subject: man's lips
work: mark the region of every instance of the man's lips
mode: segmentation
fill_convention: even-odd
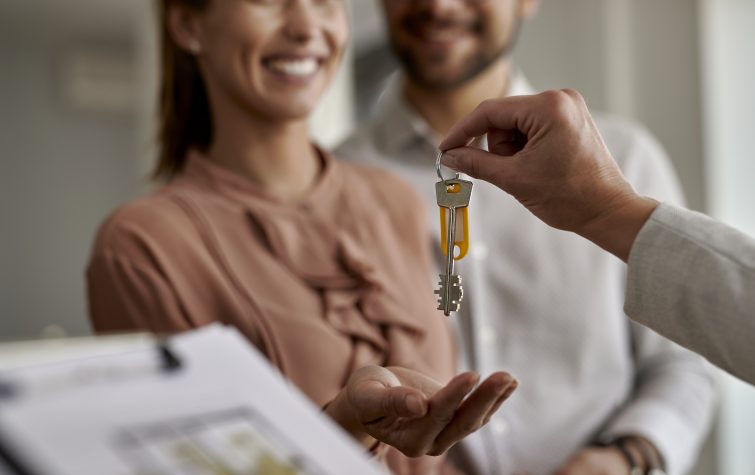
[[[415,36],[424,41],[435,43],[446,43],[455,41],[470,33],[465,29],[451,28],[427,28],[415,33]]]

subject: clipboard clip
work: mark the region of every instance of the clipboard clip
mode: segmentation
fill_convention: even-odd
[[[182,359],[171,347],[169,339],[165,338],[157,340],[155,349],[158,359],[157,367],[126,368],[119,377],[124,378],[133,378],[151,371],[157,371],[161,373],[168,374],[176,373],[183,368],[185,363]],[[51,389],[56,390],[61,388],[60,380],[55,380],[48,383],[49,388],[45,388],[45,382],[41,382],[41,388],[38,382],[30,388],[0,373],[0,402],[4,401],[8,401],[23,395],[30,390],[34,392],[41,389]],[[89,384],[95,381],[100,381],[104,379],[113,379],[112,373],[106,372],[98,372],[95,376],[91,376],[92,373],[88,373],[86,381],[76,378],[77,373],[75,371],[69,384]]]
[[[165,372],[172,373],[180,370],[183,366],[183,362],[170,347],[168,339],[160,339],[157,343],[157,349],[161,363],[161,370]]]

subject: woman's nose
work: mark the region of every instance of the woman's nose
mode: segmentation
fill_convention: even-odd
[[[287,9],[286,14],[287,15],[285,29],[286,34],[292,39],[298,42],[305,42],[310,40],[317,32],[319,22],[321,21],[320,15],[315,4],[319,0],[291,0]]]

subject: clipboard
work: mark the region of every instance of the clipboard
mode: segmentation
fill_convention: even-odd
[[[90,348],[65,358],[38,359],[32,364],[0,365],[0,454],[14,475],[175,475],[245,475],[254,474],[309,475],[384,474],[388,472],[369,458],[365,451],[324,415],[310,400],[280,374],[235,329],[214,325],[164,340],[144,340],[128,344]]]

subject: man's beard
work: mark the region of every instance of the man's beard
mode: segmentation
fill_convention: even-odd
[[[471,58],[462,70],[453,77],[445,78],[440,78],[431,74],[426,74],[423,69],[408,48],[403,48],[391,41],[393,50],[407,75],[412,82],[423,88],[441,92],[455,89],[465,84],[479,75],[499,59],[508,55],[512,51],[518,37],[522,21],[518,21],[514,26],[509,38],[497,49],[489,51],[481,51]],[[439,54],[438,61],[442,61],[446,58]]]

